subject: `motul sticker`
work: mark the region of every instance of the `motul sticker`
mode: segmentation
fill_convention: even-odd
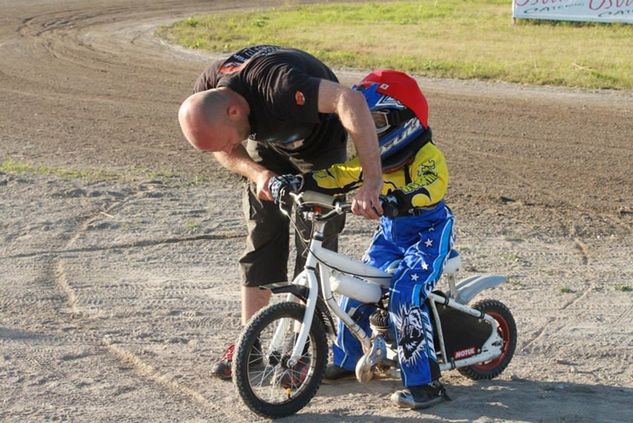
[[[305,103],[305,98],[304,94],[300,91],[296,91],[295,96],[296,104],[300,106],[303,106]]]
[[[466,349],[457,351],[454,354],[454,358],[457,359],[461,359],[466,358],[472,356],[476,354],[476,349],[475,347],[471,347]]]

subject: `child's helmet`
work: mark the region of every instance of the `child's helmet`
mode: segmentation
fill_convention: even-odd
[[[366,100],[375,123],[380,145],[383,168],[394,170],[405,165],[422,146],[431,139],[430,129],[428,123],[428,104],[424,95],[415,80],[410,76],[403,72],[392,70],[379,70],[370,73],[358,84],[353,88],[362,92]]]

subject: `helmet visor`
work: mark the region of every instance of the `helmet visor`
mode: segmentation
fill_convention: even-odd
[[[372,111],[371,113],[374,123],[377,134],[381,134],[387,131],[392,126],[389,117],[390,113],[383,111]]]
[[[414,113],[410,110],[406,108],[401,109],[395,108],[390,109],[374,110],[370,111],[372,116],[377,134],[380,135],[385,133],[391,129],[397,127],[402,123],[407,121],[413,117],[415,117]]]

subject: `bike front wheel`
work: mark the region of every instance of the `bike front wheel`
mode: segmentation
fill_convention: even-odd
[[[252,318],[244,329],[236,345],[236,351],[233,358],[233,380],[240,396],[249,409],[259,415],[270,418],[277,418],[292,414],[303,408],[316,395],[324,375],[328,354],[327,338],[321,321],[315,313],[306,344],[296,365],[290,367],[288,363],[306,308],[302,303],[282,302],[265,308]]]

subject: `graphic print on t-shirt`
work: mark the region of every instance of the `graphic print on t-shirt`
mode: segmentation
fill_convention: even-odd
[[[238,51],[225,60],[221,67],[219,69],[219,73],[224,74],[229,74],[238,71],[244,67],[248,61],[254,57],[259,56],[267,55],[275,51],[280,49],[280,47],[271,45],[259,45],[257,46],[249,47]]]

